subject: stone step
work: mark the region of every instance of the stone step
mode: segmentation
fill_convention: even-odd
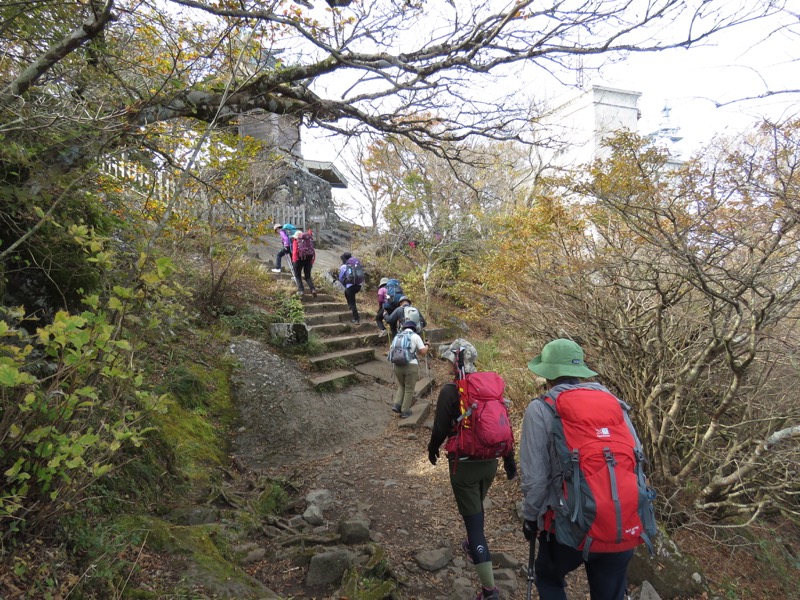
[[[318,294],[316,298],[310,295],[305,295],[301,298],[304,305],[309,305],[313,306],[314,304],[321,303],[335,302],[339,299],[334,295],[318,291]],[[344,305],[346,306],[346,302]]]
[[[342,311],[340,312],[322,313],[318,314],[306,315],[305,320],[305,324],[308,326],[320,325],[324,324],[347,323],[352,319],[352,314],[348,311]]]
[[[288,271],[284,269],[281,273],[275,273],[271,271],[272,264],[268,264],[261,262],[261,268],[268,273],[276,279],[289,282],[294,280],[293,275]]]
[[[337,351],[310,358],[308,363],[316,370],[323,370],[361,364],[369,361],[374,360],[374,348],[358,348],[353,349]]]
[[[389,385],[394,384],[395,380],[393,374],[392,366],[386,358],[385,354],[380,357],[376,351],[375,359],[356,366],[355,369],[358,373],[372,378],[382,383]]]
[[[424,423],[431,410],[431,403],[426,400],[421,400],[411,407],[411,416],[403,419],[399,419],[398,423],[399,427],[415,427]]]
[[[348,348],[372,346],[378,345],[383,338],[379,338],[378,334],[374,330],[370,333],[359,333],[359,326],[355,326],[349,334],[333,337],[324,338],[321,340],[326,348],[333,350],[340,350]]]
[[[310,331],[321,337],[338,335],[353,331],[354,327],[352,323],[346,322],[347,323],[338,322],[336,323],[328,323],[316,325],[312,325],[308,327],[309,331]]]
[[[415,391],[414,396],[417,398],[423,397],[430,393],[434,383],[433,379],[426,376],[420,376],[415,386]]]
[[[393,365],[386,359],[386,355],[376,351],[376,356],[374,360],[360,364],[354,367],[355,371],[361,374],[372,378],[382,383],[389,385],[395,385],[396,383],[393,372]],[[429,375],[423,362],[420,366],[419,378],[415,387],[415,397],[421,397],[427,395],[431,390],[435,383],[435,379]]]
[[[325,392],[343,388],[349,386],[357,381],[357,376],[355,372],[347,370],[337,370],[315,377],[308,379],[313,387],[318,391]]]
[[[326,301],[319,301],[319,295],[316,302],[303,302],[303,307],[306,315],[317,314],[331,312],[339,312],[346,308],[346,305],[341,304],[343,303]]]

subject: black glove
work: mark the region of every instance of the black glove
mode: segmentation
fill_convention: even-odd
[[[523,526],[523,534],[526,540],[530,541],[534,540],[538,532],[538,525],[537,521],[525,520]]]
[[[517,473],[517,466],[515,460],[513,456],[504,457],[504,467],[508,480],[514,479]]]
[[[428,451],[428,457],[429,461],[432,465],[436,465],[439,455],[439,449],[433,449],[429,448]]]

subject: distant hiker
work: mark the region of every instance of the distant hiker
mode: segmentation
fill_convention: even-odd
[[[317,298],[317,292],[312,280],[311,275],[312,266],[316,257],[313,240],[313,236],[311,230],[304,232],[298,230],[293,237],[294,241],[292,255],[294,275],[298,291],[298,297],[304,294],[303,278],[305,280],[313,297]]]
[[[400,414],[401,419],[412,416],[411,407],[419,372],[418,356],[423,356],[428,352],[428,347],[416,332],[416,324],[412,322],[405,322],[402,329],[392,341],[388,358],[393,364],[393,370],[395,378],[398,383],[398,388],[396,392],[392,411]]]
[[[277,224],[273,225],[273,230],[278,233],[281,239],[282,246],[281,250],[277,253],[275,263],[275,268],[271,269],[272,272],[277,273],[281,273],[281,267],[282,257],[288,255],[291,262],[292,244],[292,237],[296,232],[297,230],[295,226],[287,223],[283,225]]]
[[[459,513],[463,519],[468,537],[460,547],[475,566],[482,588],[476,599],[499,599],[499,594],[495,584],[490,553],[484,531],[484,500],[495,478],[499,458],[503,459],[506,476],[510,481],[518,473],[513,451],[513,436],[503,395],[505,384],[498,374],[492,372],[478,373],[474,364],[478,353],[473,345],[462,339],[457,339],[449,347],[440,345],[440,355],[454,363],[454,382],[443,384],[438,397],[434,422],[428,447],[428,456],[430,463],[436,466],[440,447],[445,441],[452,489]],[[496,431],[484,431],[470,439],[458,439],[490,420],[497,426]],[[493,420],[484,418],[492,411],[499,417]],[[483,444],[479,440],[491,438],[493,445]],[[471,378],[479,382],[477,386],[470,385]],[[473,390],[488,391],[485,395]]]
[[[541,353],[528,363],[528,369],[547,380],[548,392],[530,402],[524,415],[520,446],[524,519],[523,534],[533,545],[538,536],[539,548],[534,565],[536,587],[541,600],[565,600],[565,575],[584,564],[592,600],[621,600],[626,597],[627,568],[635,547],[656,533],[652,502],[654,494],[647,486],[642,464],[644,460],[640,442],[628,415],[629,407],[600,384],[580,381],[598,374],[586,366],[583,349],[569,339],[556,339],[545,345]]]
[[[421,334],[423,330],[427,325],[426,321],[418,309],[412,305],[411,300],[404,295],[399,298],[399,306],[384,319],[390,326],[393,335],[396,333],[398,324],[404,323],[411,320],[415,323],[417,332]]]
[[[364,270],[359,259],[352,256],[350,252],[345,252],[340,257],[342,264],[339,270],[338,280],[345,288],[345,297],[353,317],[352,322],[357,325],[361,323],[356,303],[356,295],[361,289],[364,279]]]
[[[386,302],[387,294],[386,286],[389,281],[389,278],[383,277],[380,281],[377,293],[378,308],[377,309],[375,321],[379,330],[378,336],[381,337],[386,335],[386,330],[384,322],[385,313],[384,304]]]
[[[383,305],[384,311],[384,317],[392,314],[395,309],[399,306],[400,300],[403,296],[402,286],[399,280],[394,278],[389,278],[386,284],[386,298]],[[392,335],[397,334],[397,326],[402,324],[404,321],[395,322],[390,324]]]

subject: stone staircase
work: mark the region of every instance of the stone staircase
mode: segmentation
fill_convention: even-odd
[[[333,389],[343,389],[364,380],[372,380],[390,387],[387,391],[388,405],[393,397],[396,383],[393,376],[393,365],[387,361],[389,338],[380,336],[374,321],[375,314],[360,307],[361,325],[351,323],[352,316],[343,297],[320,293],[315,299],[309,294],[303,295],[302,300],[306,316],[305,321],[308,330],[321,340],[325,349],[324,353],[309,358],[308,362],[317,374],[308,379],[313,387],[322,392]],[[435,381],[423,357],[420,366],[420,376],[415,389],[415,403],[412,407],[412,416],[399,421],[399,426],[410,427],[424,423],[430,412],[431,402],[423,399],[430,393]],[[431,327],[425,330],[427,340],[433,343],[447,341],[450,335],[449,331],[442,328]],[[359,293],[358,300],[364,296]]]

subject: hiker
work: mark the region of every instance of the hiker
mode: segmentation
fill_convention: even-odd
[[[408,321],[413,321],[416,325],[417,332],[421,334],[423,330],[427,325],[426,321],[418,309],[412,305],[411,300],[404,295],[399,298],[399,306],[393,311],[385,319],[390,326],[393,336],[396,332],[398,323],[404,323]]]
[[[297,230],[293,225],[287,223],[284,225],[276,224],[273,226],[273,230],[280,235],[282,246],[281,250],[277,253],[275,263],[275,268],[270,270],[274,273],[281,273],[281,267],[282,257],[288,255],[290,260],[292,259],[292,237]]]
[[[462,408],[457,381],[477,372],[474,364],[477,357],[477,351],[473,345],[459,338],[443,353],[440,345],[440,355],[454,363],[455,381],[443,385],[438,396],[433,426],[428,447],[428,459],[435,466],[439,457],[439,447],[447,440],[446,446],[451,486],[458,510],[464,522],[467,538],[461,545],[461,549],[475,566],[482,588],[476,599],[499,599],[499,593],[495,585],[490,552],[484,531],[485,516],[483,503],[497,472],[498,458],[475,458],[468,456],[459,456],[455,440],[457,423],[462,419]],[[513,453],[513,432],[506,420],[511,444],[509,451],[503,458],[506,477],[510,480],[516,476],[517,468]]]
[[[377,296],[378,306],[375,320],[379,331],[378,336],[382,337],[386,335],[386,328],[384,322],[385,312],[384,307],[387,297],[387,292],[386,287],[390,278],[384,277],[380,280],[377,292]]]
[[[296,295],[301,296],[304,294],[303,278],[308,285],[309,290],[315,299],[317,296],[317,292],[312,280],[311,275],[312,266],[316,257],[313,241],[313,236],[311,230],[304,232],[298,230],[293,237],[294,241],[292,253],[292,257],[294,276],[298,290]]]
[[[391,315],[400,304],[400,299],[404,296],[401,283],[397,278],[389,278],[386,284],[385,300],[383,305],[384,313],[384,320],[386,320],[387,315]],[[389,323],[392,337],[396,336],[398,325],[402,325],[404,321],[400,320]]]
[[[410,321],[403,324],[402,331],[393,339],[389,354],[389,359],[393,364],[394,376],[398,383],[398,387],[396,392],[392,411],[399,414],[402,419],[412,416],[411,407],[419,372],[418,356],[423,356],[428,352],[428,347],[416,332],[416,324]]]
[[[345,286],[345,297],[352,314],[353,318],[351,322],[356,325],[360,325],[360,318],[356,303],[356,295],[361,289],[364,279],[364,271],[359,259],[355,257],[349,252],[345,252],[340,257],[342,264],[339,270],[338,281]]]
[[[627,569],[634,547],[656,533],[649,488],[640,490],[646,480],[640,466],[644,461],[640,443],[627,414],[628,406],[600,384],[580,381],[598,374],[585,365],[583,348],[569,339],[556,339],[545,345],[541,353],[528,363],[528,368],[547,382],[547,392],[529,403],[524,415],[520,446],[520,459],[523,499],[523,535],[533,545],[538,538],[539,547],[534,564],[534,582],[541,600],[566,600],[565,575],[584,564],[592,600],[622,600],[626,597]],[[591,461],[596,461],[608,475],[598,478],[585,478]],[[574,465],[569,471],[563,470],[561,464]],[[642,502],[649,504],[644,515]],[[581,502],[582,496],[592,508]]]

